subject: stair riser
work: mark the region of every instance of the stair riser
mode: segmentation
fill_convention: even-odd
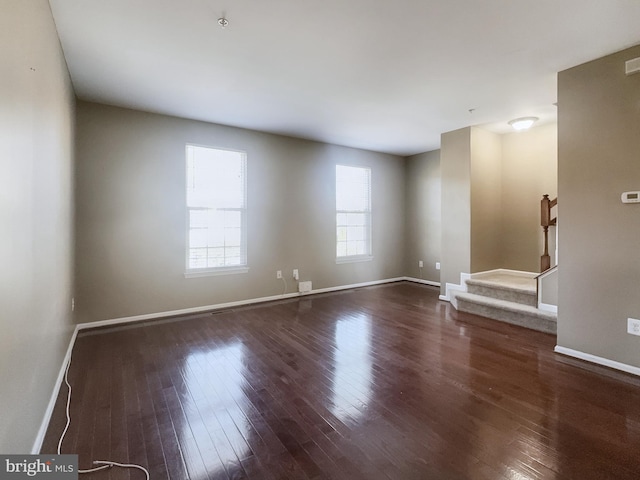
[[[524,292],[520,292],[491,287],[492,286],[484,286],[467,284],[467,291],[470,293],[512,302],[535,307],[537,306],[537,299],[535,294],[531,294]]]
[[[459,298],[457,302],[459,311],[475,314],[503,322],[521,326],[546,333],[556,334],[557,330],[557,323],[551,320],[542,318],[522,312],[513,312],[490,306],[478,304]]]

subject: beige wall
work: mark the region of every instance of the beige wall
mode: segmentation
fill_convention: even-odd
[[[0,63],[2,70],[0,77],[0,219],[2,230],[0,237],[0,381],[0,453],[28,453],[32,450],[72,334],[70,304],[72,293],[72,216],[73,94],[47,0],[4,0],[0,9]]]
[[[474,273],[503,267],[501,259],[502,249],[501,227],[502,203],[502,147],[500,135],[473,126],[470,130],[470,157],[471,223],[470,273]]]
[[[440,262],[441,226],[441,193],[440,150],[434,151],[412,156],[406,158],[405,177],[406,231],[405,264],[404,270],[405,275],[434,282],[440,282],[440,273],[435,267],[436,262]],[[418,264],[419,260],[423,260],[423,269],[419,268]]]
[[[282,294],[283,282],[276,279],[276,270],[282,270],[288,281],[288,292],[296,291],[291,270],[298,267],[302,280],[311,280],[317,289],[404,276],[404,159],[394,156],[95,104],[79,102],[77,113],[77,291],[78,321],[83,322],[155,313]],[[248,157],[248,259],[250,272],[242,274],[185,279],[185,143],[244,150]],[[372,167],[373,261],[336,265],[335,260],[335,167],[337,163]]]
[[[470,162],[471,156],[470,127],[442,134],[441,139],[441,211],[442,224],[441,245],[441,293],[445,292],[446,283],[460,284],[460,273],[470,273],[471,251],[471,192],[470,188],[471,170]]]
[[[543,251],[543,240],[540,222],[540,201],[543,194],[549,194],[552,199],[557,197],[557,123],[551,123],[532,128],[528,131],[511,133],[502,135],[502,256],[503,268],[536,272],[540,270],[540,257]],[[554,265],[555,227],[550,227],[550,254]],[[553,215],[558,212],[554,208]]]
[[[558,125],[558,186],[560,219],[559,230],[559,294],[558,345],[634,366],[640,367],[640,337],[626,334],[627,317],[640,318],[640,297],[637,292],[640,281],[640,204],[622,205],[620,198],[621,192],[640,189],[640,75],[626,76],[624,72],[625,61],[640,56],[640,46],[629,49],[559,73],[558,82],[559,120]]]

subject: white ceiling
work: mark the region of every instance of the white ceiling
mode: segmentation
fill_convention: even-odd
[[[245,0],[49,0],[77,95],[80,99],[402,155],[407,155],[439,148],[441,133],[472,125],[484,125],[501,132],[509,119],[536,114],[543,122],[556,119],[556,72],[640,43],[640,0]],[[216,21],[225,14],[230,26],[222,30]]]

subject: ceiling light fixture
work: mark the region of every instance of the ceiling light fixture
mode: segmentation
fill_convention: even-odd
[[[218,19],[218,24],[223,28],[227,27],[229,23],[229,21],[224,17],[222,17]]]
[[[512,126],[515,130],[520,131],[529,129],[538,119],[538,117],[522,117],[509,121],[508,124]]]

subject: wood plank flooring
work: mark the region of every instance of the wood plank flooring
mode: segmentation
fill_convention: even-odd
[[[478,479],[640,479],[640,379],[552,353],[556,337],[459,312],[439,300],[437,289],[404,282],[394,284],[256,305],[222,312],[83,332],[77,340],[69,375],[73,390],[70,428],[63,445],[63,453],[79,453],[80,468],[89,468],[93,459],[140,463],[150,469],[151,479],[424,479],[447,480]],[[54,454],[65,420],[66,387],[62,387],[42,452]],[[113,469],[91,474],[94,479],[144,479],[142,471]]]

